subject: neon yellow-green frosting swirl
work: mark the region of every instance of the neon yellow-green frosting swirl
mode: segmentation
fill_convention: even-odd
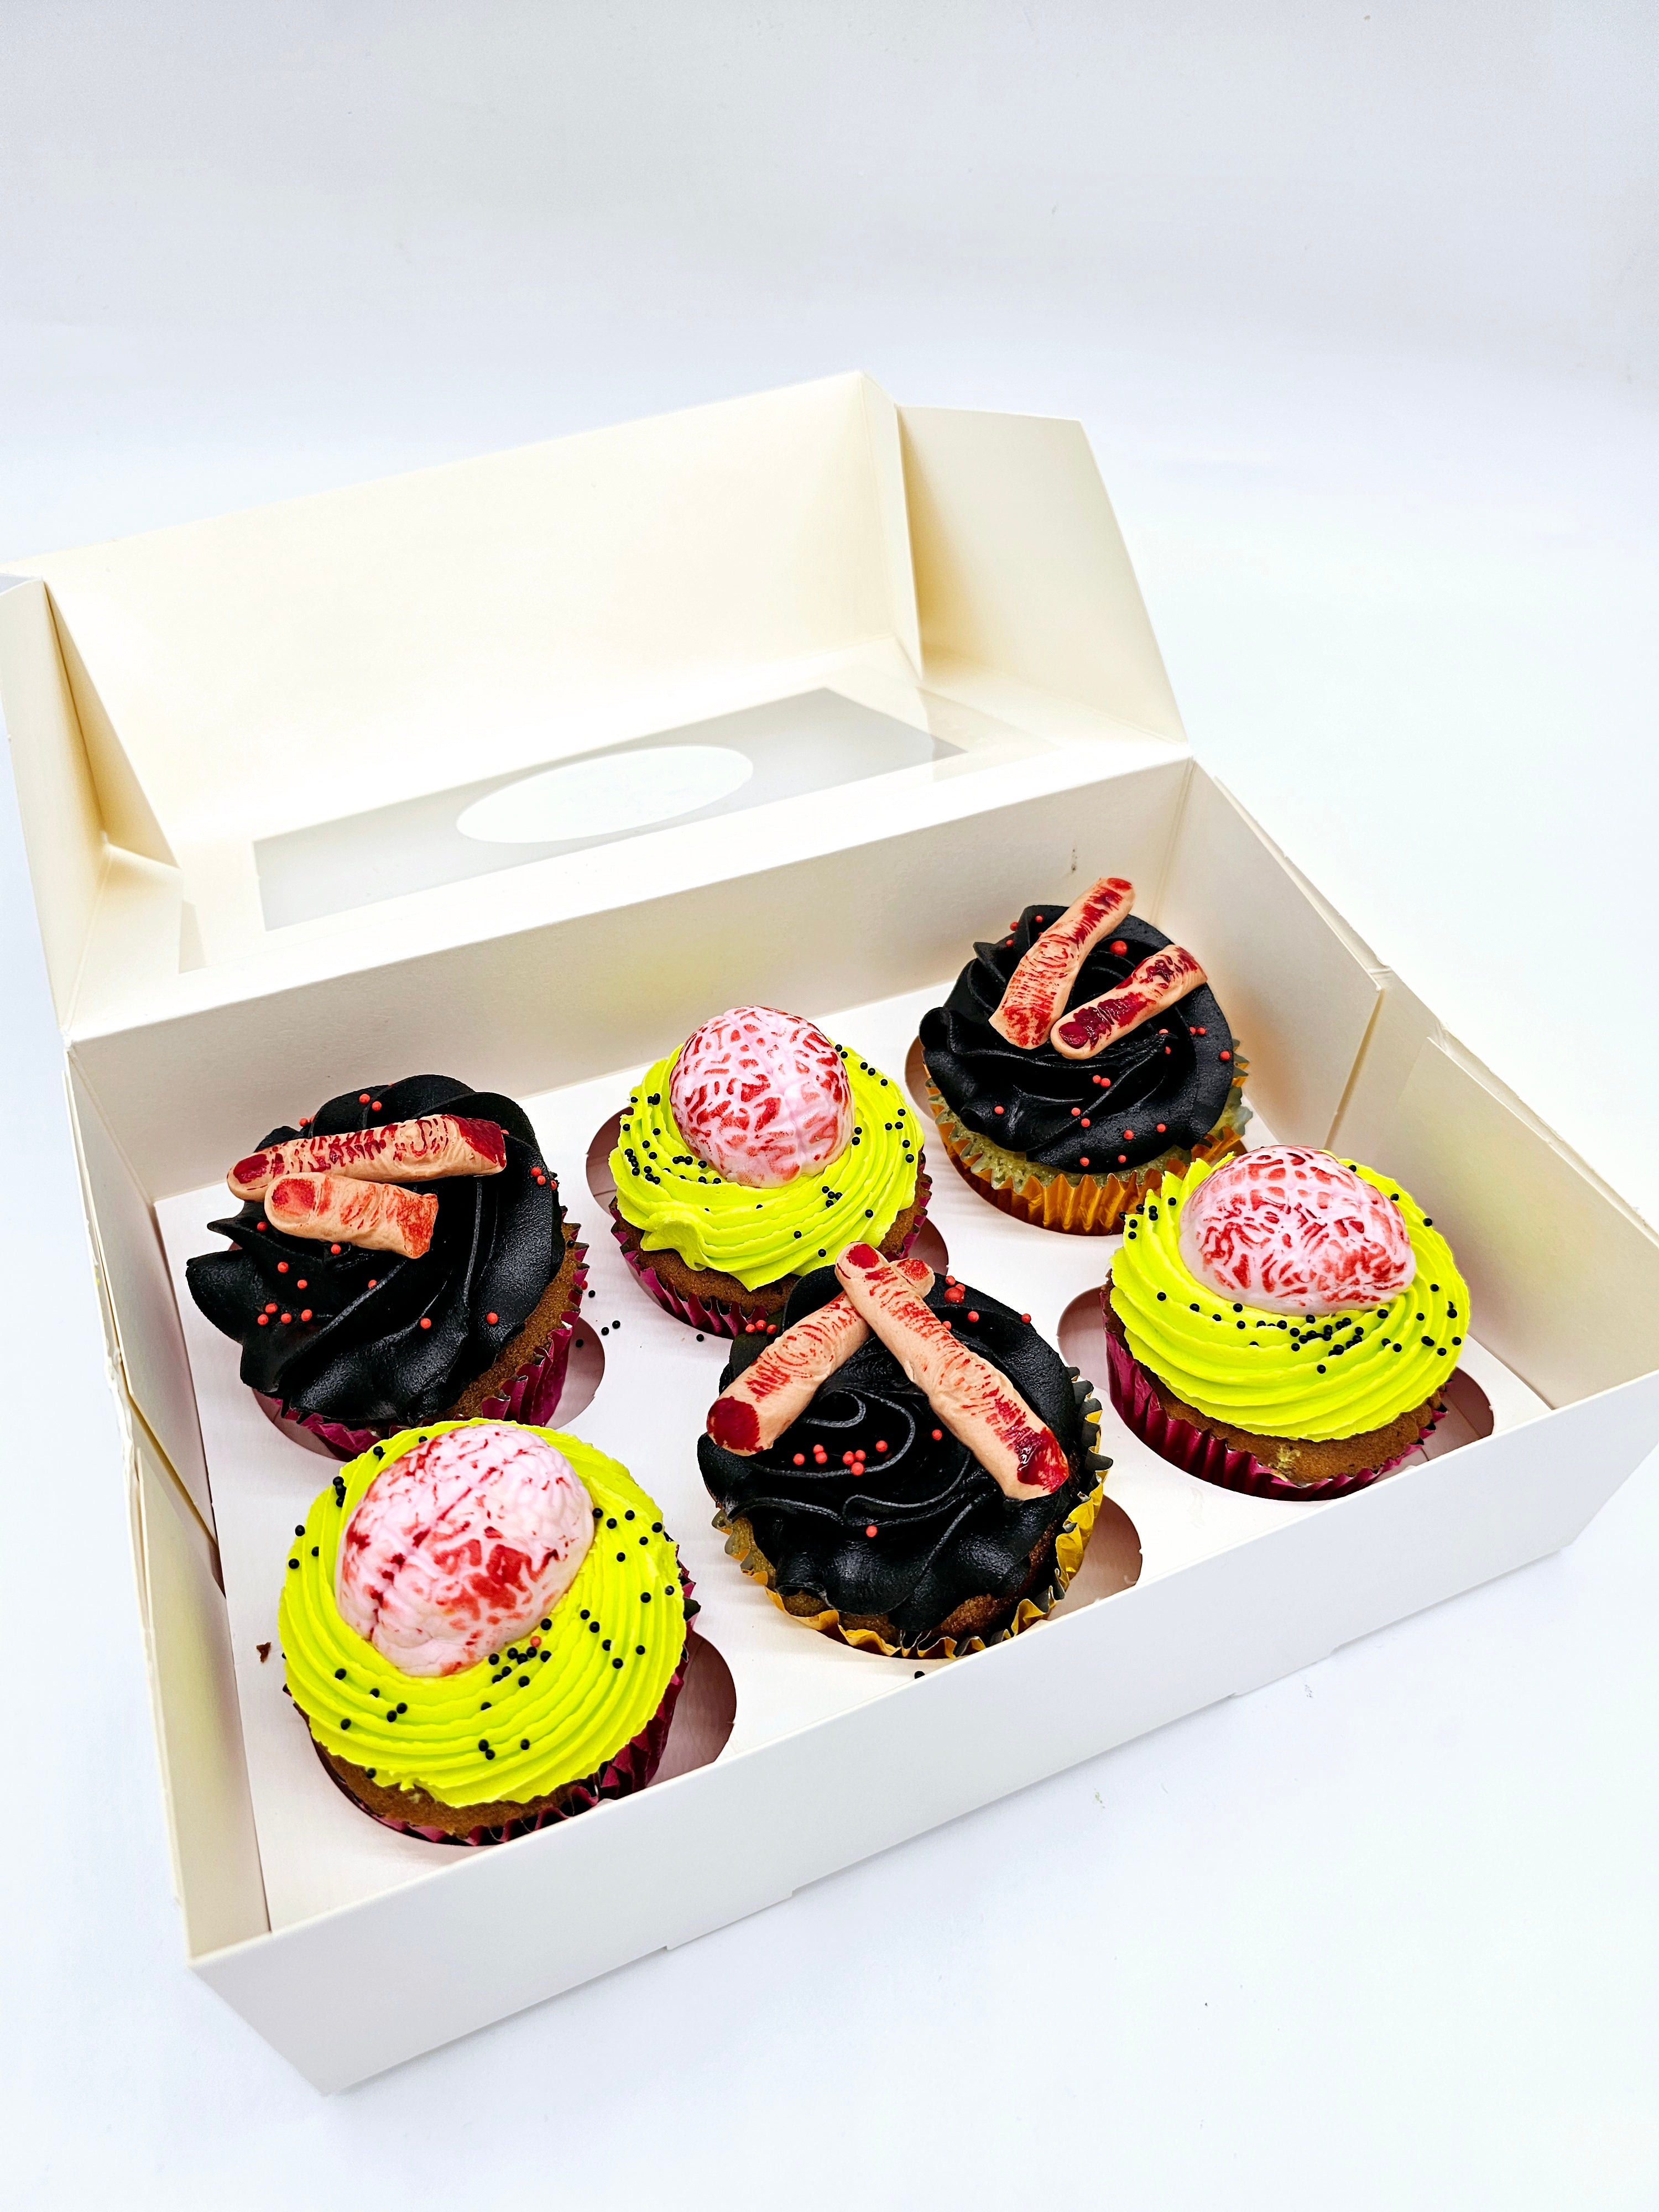
[[[1417,1263],[1414,1281],[1385,1305],[1310,1318],[1234,1304],[1195,1279],[1181,1257],[1178,1243],[1182,1203],[1215,1169],[1198,1162],[1184,1175],[1165,1174],[1160,1194],[1129,1218],[1122,1246],[1113,1263],[1110,1297],[1134,1357],[1183,1401],[1212,1418],[1261,1435],[1323,1441],[1363,1434],[1424,1403],[1456,1366],[1468,1325],[1468,1295],[1446,1243],[1402,1187],[1356,1162],[1344,1163],[1400,1206]]]
[[[684,1646],[686,1626],[675,1545],[662,1530],[660,1510],[620,1464],[573,1436],[537,1427],[532,1431],[564,1455],[600,1511],[592,1542],[573,1583],[554,1607],[532,1653],[526,1637],[490,1661],[438,1679],[404,1674],[343,1620],[334,1598],[336,1557],[342,1531],[380,1469],[423,1440],[462,1425],[448,1421],[402,1432],[340,1469],[338,1481],[315,1498],[289,1553],[278,1624],[289,1690],[319,1744],[370,1771],[380,1784],[415,1784],[447,1806],[526,1802],[592,1775],[644,1728],[659,1707]]]
[[[758,1190],[732,1183],[696,1158],[673,1120],[668,1087],[678,1050],[655,1063],[630,1096],[611,1163],[620,1215],[638,1231],[644,1251],[671,1249],[690,1266],[726,1272],[751,1290],[834,1261],[849,1245],[862,1239],[878,1245],[915,1195],[921,1146],[918,1124],[896,1082],[840,1046],[853,1094],[854,1136],[840,1158],[779,1188]]]

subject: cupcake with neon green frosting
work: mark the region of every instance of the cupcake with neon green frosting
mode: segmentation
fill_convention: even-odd
[[[656,1505],[621,1465],[571,1436],[512,1423],[471,1420],[402,1432],[349,1463],[317,1497],[291,1541],[278,1620],[288,1690],[332,1780],[381,1823],[436,1842],[477,1844],[506,1840],[647,1785],[657,1770],[684,1674],[690,1589]]]
[[[775,1334],[782,1309],[804,1274],[833,1261],[852,1243],[868,1243],[891,1259],[907,1253],[922,1227],[929,1191],[918,1123],[896,1081],[799,1016],[753,1006],[731,1010],[703,1024],[683,1046],[654,1064],[629,1096],[610,1164],[616,1187],[612,1228],[631,1270],[663,1309],[700,1330],[718,1334]]]
[[[1258,1495],[1300,1499],[1333,1497],[1372,1481],[1406,1458],[1437,1421],[1468,1330],[1469,1296],[1445,1240],[1406,1189],[1372,1169],[1309,1148],[1274,1146],[1218,1165],[1197,1161],[1183,1174],[1170,1173],[1130,1220],[1103,1297],[1112,1402],[1127,1425],[1160,1455],[1204,1479]]]

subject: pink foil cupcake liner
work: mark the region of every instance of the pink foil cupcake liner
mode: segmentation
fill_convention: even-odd
[[[538,1425],[551,1425],[566,1382],[569,1358],[587,1279],[585,1245],[574,1243],[576,1262],[568,1310],[540,1352],[514,1373],[504,1390],[482,1401],[474,1418],[518,1421]],[[343,1462],[350,1461],[411,1423],[399,1422],[373,1427],[354,1427],[321,1415],[301,1415],[282,1407],[276,1400],[255,1392],[258,1405],[276,1426],[301,1442],[313,1438],[328,1454]]]
[[[1408,1460],[1423,1441],[1375,1468],[1304,1485],[1291,1482],[1244,1450],[1166,1413],[1147,1372],[1109,1326],[1105,1330],[1109,1395],[1114,1408],[1129,1430],[1163,1458],[1199,1479],[1247,1495],[1301,1503],[1329,1499],[1364,1488]]]
[[[392,1832],[447,1845],[476,1849],[512,1840],[574,1817],[605,1801],[622,1798],[647,1786],[653,1779],[663,1756],[690,1660],[690,1622],[697,1607],[692,1601],[692,1580],[682,1571],[681,1579],[686,1601],[687,1638],[659,1707],[644,1728],[591,1777],[561,1787],[557,1803],[499,1826],[483,1826],[461,1833],[390,1819],[364,1804],[334,1771],[314,1736],[313,1744],[328,1777],[356,1808]]]
[[[750,1331],[757,1316],[739,1307],[720,1301],[705,1301],[694,1294],[689,1296],[677,1292],[662,1279],[643,1249],[629,1248],[614,1200],[611,1207],[613,1232],[628,1267],[657,1304],[677,1319],[705,1334],[734,1338]],[[915,1219],[902,1243],[899,1257],[908,1254],[927,1220],[927,1194],[931,1188],[923,1171],[919,1171],[917,1188],[922,1198]]]

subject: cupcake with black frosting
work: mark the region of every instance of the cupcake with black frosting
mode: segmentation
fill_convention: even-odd
[[[920,1025],[930,1105],[953,1164],[983,1198],[1015,1218],[1076,1234],[1109,1235],[1168,1171],[1182,1172],[1194,1160],[1220,1162],[1241,1150],[1249,1109],[1242,1097],[1247,1069],[1225,1017],[1194,957],[1131,910],[1134,887],[1122,878],[1102,878],[1063,912],[1054,902],[1027,907],[1003,939],[979,944],[943,1006],[928,1011]]]
[[[738,1340],[699,1446],[699,1464],[730,1553],[790,1617],[863,1650],[906,1656],[955,1656],[1016,1633],[1048,1613],[1077,1570],[1099,1507],[1108,1462],[1098,1454],[1099,1402],[1024,1316],[979,1291],[910,1260],[891,1263],[866,1243],[802,1279],[787,1301],[779,1336]]]
[[[231,1248],[188,1261],[188,1288],[205,1317],[241,1346],[240,1377],[280,1425],[297,1425],[337,1456],[350,1459],[393,1432],[427,1422],[477,1416],[550,1420],[563,1386],[586,1276],[585,1257],[528,1118],[516,1101],[441,1075],[422,1075],[340,1093],[298,1125],[274,1127],[227,1178],[241,1209],[209,1224]]]

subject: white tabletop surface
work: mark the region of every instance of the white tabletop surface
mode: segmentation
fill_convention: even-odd
[[[1197,749],[1388,959],[1649,1218],[1659,1217],[1656,978],[1656,318],[1644,11],[1291,6],[1097,9],[988,5],[615,12],[602,32],[559,9],[17,7],[5,32],[0,301],[10,397],[0,411],[0,545],[16,552],[84,540],[853,365],[904,398],[1079,414],[1094,436]],[[6,1429],[0,1640],[13,1698],[0,1867],[0,2171],[18,2205],[617,2204],[1107,2203],[1139,2208],[1633,2207],[1659,2203],[1659,1464],[1650,1460],[1570,1551],[801,1893],[787,1905],[640,1965],[333,2100],[321,2100],[185,1969],[167,1864],[112,1413],[22,854],[9,788],[0,808],[0,1095],[8,1158],[0,1309]]]

